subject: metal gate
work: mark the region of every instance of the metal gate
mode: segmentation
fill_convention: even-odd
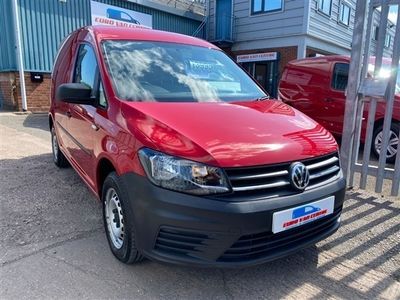
[[[391,196],[399,196],[400,168],[400,144],[399,133],[396,129],[400,121],[394,119],[394,107],[399,110],[400,102],[395,103],[396,82],[398,78],[400,51],[400,0],[368,0],[364,1],[358,0],[356,9],[349,74],[349,79],[347,89],[345,116],[341,149],[341,156],[343,171],[347,180],[348,186],[352,187],[355,182],[355,173],[360,173],[359,188],[366,189],[368,176],[372,176],[375,181],[374,187],[376,193],[381,193],[384,180],[388,180],[391,185]],[[397,22],[393,46],[393,56],[389,59],[383,57],[385,44],[387,40],[386,33],[388,25],[388,14],[391,7],[397,8]],[[375,119],[378,106],[382,107],[382,102],[385,108],[384,112],[383,127],[379,140],[375,132],[378,128]],[[379,32],[373,32],[373,13],[376,9],[380,10]],[[377,150],[380,144],[379,162],[374,165],[371,161],[371,147],[376,145]],[[372,33],[377,35],[377,42],[375,58],[370,55]],[[387,164],[387,157],[391,155],[394,149],[398,149],[393,164]],[[359,157],[361,136],[364,143],[363,156]],[[387,77],[382,76],[385,70],[385,61],[388,65]],[[368,106],[368,113],[364,116],[364,106]]]

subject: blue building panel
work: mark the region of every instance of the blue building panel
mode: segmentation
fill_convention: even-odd
[[[53,60],[62,41],[70,32],[80,27],[90,24],[90,1],[69,0],[64,3],[57,0],[43,0],[39,1],[25,0],[19,0],[19,8],[22,33],[22,42],[24,54],[24,66],[26,71],[50,71],[53,64]]]
[[[11,1],[0,1],[0,71],[15,70],[17,67],[15,51],[15,44],[13,20],[12,16],[13,16]]]
[[[216,30],[215,39],[217,41],[233,41],[232,32],[233,23],[232,14],[232,0],[221,0],[216,3],[216,18],[215,16],[216,27],[215,32]]]
[[[91,24],[90,0],[68,0],[65,2],[58,0],[18,0],[20,17],[22,32],[22,43],[24,58],[24,67],[26,71],[50,72],[59,46],[63,39],[71,32],[80,27]],[[153,21],[153,28],[163,30],[192,35],[201,23],[200,21],[173,14],[137,4],[132,2],[121,0],[98,0],[98,2],[116,6],[152,15]],[[0,1],[0,7],[2,11],[0,22],[1,28],[9,28],[7,31],[7,36],[1,35],[0,42],[1,50],[0,71],[12,70],[16,70],[15,53],[14,44],[15,44],[13,23],[11,1]],[[7,48],[7,52],[2,50]]]

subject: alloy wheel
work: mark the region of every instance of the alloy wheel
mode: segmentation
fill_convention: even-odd
[[[390,130],[389,141],[387,151],[387,158],[391,158],[395,156],[397,152],[397,150],[399,138],[397,134],[394,131]],[[377,153],[380,154],[382,146],[383,140],[383,131],[380,131],[376,136],[375,138],[374,145]]]

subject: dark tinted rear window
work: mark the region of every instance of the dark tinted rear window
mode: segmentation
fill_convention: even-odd
[[[343,91],[347,88],[348,78],[349,68],[349,64],[345,63],[336,63],[334,68],[332,82],[332,88],[336,90],[343,90]]]

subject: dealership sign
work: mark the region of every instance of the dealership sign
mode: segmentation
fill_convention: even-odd
[[[297,207],[284,210],[273,213],[273,217],[272,232],[276,233],[290,229],[316,220],[331,214],[334,212],[335,197],[333,196],[321,200]]]
[[[103,25],[129,28],[138,27],[152,28],[152,16],[148,14],[141,13],[134,11],[93,1],[91,1],[91,11],[92,25]]]
[[[277,52],[268,52],[266,53],[249,54],[239,55],[237,57],[237,62],[240,63],[249,62],[262,61],[266,61],[277,60]]]

